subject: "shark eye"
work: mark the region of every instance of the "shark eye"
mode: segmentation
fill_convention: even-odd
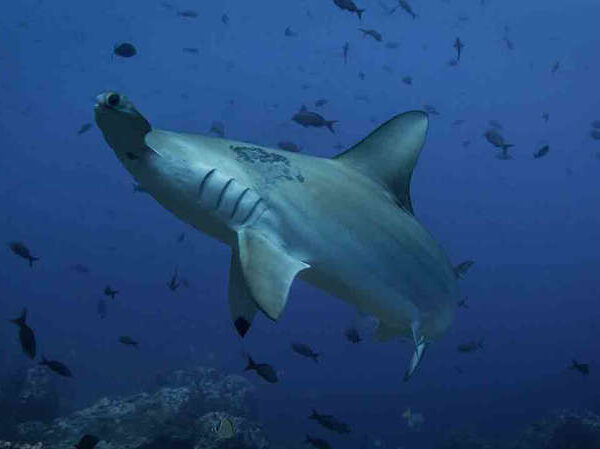
[[[119,106],[121,98],[120,98],[119,94],[113,93],[111,93],[107,95],[106,100],[107,105],[111,107],[115,107]]]

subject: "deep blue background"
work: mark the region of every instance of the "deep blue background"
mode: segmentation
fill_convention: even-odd
[[[16,341],[16,328],[6,321],[27,305],[42,353],[69,364],[76,379],[59,382],[68,407],[81,407],[103,395],[131,393],[152,385],[158,372],[202,363],[239,373],[245,364],[243,350],[280,369],[281,383],[273,387],[250,375],[257,385],[261,418],[274,440],[300,442],[306,433],[327,435],[306,419],[312,407],[335,414],[353,426],[351,437],[330,438],[335,447],[358,447],[364,434],[394,447],[430,447],[453,429],[472,429],[490,438],[511,439],[528,423],[553,409],[567,407],[600,409],[598,366],[600,299],[598,279],[600,214],[598,181],[600,142],[590,139],[590,121],[600,118],[598,4],[597,0],[461,1],[413,1],[417,21],[400,10],[389,17],[375,0],[356,0],[366,11],[362,21],[326,0],[172,1],[172,9],[156,0],[83,2],[22,0],[3,4],[0,20],[0,233],[4,241],[24,240],[41,260],[33,270],[7,250],[0,252],[0,372],[28,365]],[[349,146],[396,113],[433,104],[442,115],[432,118],[429,136],[413,179],[412,194],[416,213],[456,263],[472,257],[477,263],[461,286],[472,308],[460,311],[450,334],[430,349],[418,375],[408,384],[400,382],[411,351],[402,343],[350,345],[343,337],[344,328],[360,318],[346,305],[302,283],[295,282],[285,315],[276,325],[261,316],[242,345],[231,326],[226,298],[229,249],[181,224],[146,195],[132,193],[132,182],[96,128],[77,136],[81,124],[93,121],[94,96],[107,88],[125,93],[156,128],[205,133],[213,120],[224,121],[227,137],[273,146],[280,140],[294,140],[309,154],[327,157],[337,154],[336,145]],[[299,106],[327,97],[322,114],[338,121],[335,135],[324,129],[305,129],[289,120]],[[505,138],[514,145],[513,160],[500,161],[482,135],[491,119],[501,121]],[[97,319],[96,304],[107,282],[121,291],[104,321]],[[319,367],[289,351],[290,341],[304,341],[325,354]],[[408,407],[425,414],[423,432],[410,431],[400,415]],[[165,286],[176,264],[193,286],[173,293]],[[113,44],[132,41],[140,53],[130,60],[112,57]],[[486,351],[464,355],[455,350],[458,343],[484,337]],[[587,379],[567,369],[572,357],[592,364]],[[466,45],[459,66],[448,67],[457,35]],[[124,333],[142,341],[139,353],[115,342]],[[380,30],[384,43],[361,37],[358,26]],[[552,146],[548,157],[534,161],[531,154],[545,141]],[[77,262],[90,266],[92,273],[83,276],[68,268]],[[181,18],[176,11],[197,9],[199,18]],[[349,63],[343,64],[342,45],[350,42]],[[199,55],[184,54],[182,47],[198,47]],[[501,40],[506,34],[515,45],[511,52]],[[399,42],[397,50],[384,47],[388,41]],[[299,36],[283,36],[289,25]],[[554,61],[561,60],[558,72],[550,73]],[[223,12],[231,19],[227,26],[220,21]],[[185,231],[186,241],[177,244],[176,237]],[[540,117],[544,111],[551,115],[547,125]],[[400,80],[412,75],[412,87]]]

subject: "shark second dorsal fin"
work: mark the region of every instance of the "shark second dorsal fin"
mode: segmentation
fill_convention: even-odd
[[[250,229],[243,229],[238,234],[239,258],[244,279],[250,294],[260,309],[271,319],[277,320],[280,316],[284,309],[292,282],[297,273],[309,267],[307,264],[289,255],[285,250],[274,243],[265,235],[258,231]]]
[[[413,171],[424,143],[428,126],[428,117],[426,113],[419,111],[412,111],[397,116],[382,125],[353,147],[334,158],[353,167],[381,184],[395,195],[398,201],[403,208],[413,213],[410,195],[410,183]]]

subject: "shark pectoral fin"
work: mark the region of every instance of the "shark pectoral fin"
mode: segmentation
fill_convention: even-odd
[[[239,252],[237,248],[233,248],[232,253],[229,277],[228,298],[232,320],[238,333],[242,338],[247,333],[251,325],[253,319],[258,309],[246,283],[244,278],[240,261]]]
[[[411,213],[413,212],[410,194],[410,183],[413,171],[424,143],[428,126],[428,116],[422,111],[412,111],[397,116],[382,125],[353,147],[335,157],[335,159],[354,168],[382,185],[395,195],[398,202],[402,207]]]
[[[411,359],[410,364],[406,372],[404,377],[404,381],[408,381],[420,363],[424,352],[426,348],[427,343],[423,340],[415,346],[415,350]]]
[[[291,284],[297,273],[309,267],[309,265],[291,256],[282,248],[273,242],[263,233],[250,229],[243,229],[238,234],[239,256],[243,274],[251,296],[259,307],[270,319],[277,320],[280,316],[286,304]]]

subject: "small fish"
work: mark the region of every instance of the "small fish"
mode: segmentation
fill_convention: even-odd
[[[569,369],[578,371],[580,373],[585,376],[589,375],[590,371],[590,369],[589,364],[579,363],[575,360],[572,360],[572,363]]]
[[[319,414],[314,408],[308,419],[315,420],[322,426],[330,430],[340,434],[346,434],[351,432],[350,427],[345,423],[339,420],[332,415]]]
[[[316,101],[315,102],[315,106],[317,107],[321,107],[327,104],[328,102],[328,100],[324,98],[323,98]]]
[[[333,0],[334,4],[340,8],[341,10],[345,10],[357,14],[360,20],[362,19],[362,15],[365,10],[366,9],[359,9],[355,3],[351,0]]]
[[[541,116],[545,123],[548,123],[550,116],[548,112],[543,112]]]
[[[182,49],[184,53],[192,54],[194,55],[198,55],[199,53],[199,49],[194,47],[186,47]]]
[[[61,362],[57,361],[47,360],[43,355],[42,360],[39,364],[41,366],[46,366],[52,371],[64,377],[72,377],[72,374],[69,368]]]
[[[459,37],[457,37],[454,44],[454,48],[455,48],[457,52],[457,56],[456,58],[457,62],[460,61],[462,50],[464,48],[464,44],[462,42]]]
[[[544,145],[533,154],[533,158],[538,159],[536,158],[541,158],[545,156],[549,153],[550,149],[550,146],[548,145]]]
[[[481,339],[477,341],[474,340],[462,343],[457,346],[457,350],[462,353],[470,353],[474,352],[478,350],[483,350],[484,348],[483,343],[484,341],[485,340]]]
[[[139,349],[139,342],[136,341],[131,338],[132,337],[126,336],[121,336],[120,338],[119,336],[119,341],[121,344],[136,347],[134,348]]]
[[[347,340],[351,342],[352,343],[356,344],[361,343],[362,339],[357,329],[353,327],[350,327],[345,330],[344,334]]]
[[[312,437],[309,435],[307,435],[305,441],[306,444],[310,444],[312,446],[317,449],[332,449],[330,443],[323,439]]]
[[[85,434],[80,440],[74,447],[76,448],[74,449],[94,449],[100,441],[101,440],[97,437],[93,435]]]
[[[347,64],[348,60],[349,43],[347,41],[342,48],[343,50],[344,63]]]
[[[184,18],[195,18],[199,17],[199,15],[196,11],[192,10],[183,10],[177,12],[177,15]]]
[[[292,350],[297,353],[303,356],[311,359],[316,363],[318,363],[320,354],[319,353],[315,353],[308,345],[301,343],[292,343],[291,346]]]
[[[392,10],[392,14],[399,7],[405,11],[407,13],[414,19],[418,18],[417,17],[409,3],[405,0],[399,0],[399,4],[398,7],[397,7]]]
[[[23,242],[14,241],[9,243],[9,247],[12,252],[16,255],[24,259],[28,260],[30,267],[33,267],[33,262],[38,261],[40,257],[33,257],[29,249]]]
[[[338,120],[327,120],[322,116],[315,112],[309,111],[303,104],[301,108],[297,113],[293,115],[291,120],[299,124],[304,127],[318,127],[316,128],[324,127],[328,128],[332,133],[335,133],[333,126]]]
[[[217,425],[214,426],[213,430],[217,435],[219,439],[230,439],[234,437],[236,433],[236,429],[234,424],[232,420],[226,417],[222,417]]]
[[[109,285],[107,285],[104,290],[104,294],[107,296],[109,296],[113,299],[115,299],[116,294],[120,292],[117,290],[112,289]]]
[[[551,73],[555,73],[559,70],[560,66],[560,61],[556,60],[558,61],[555,61],[551,68]]]
[[[285,29],[284,34],[287,37],[297,37],[298,35],[298,33],[293,31],[290,26],[289,28],[289,26]]]
[[[466,148],[470,146],[471,142],[470,140],[464,140],[462,143],[463,148]]]
[[[116,55],[125,58],[129,58],[134,56],[137,54],[137,50],[135,46],[133,44],[126,42],[122,43],[114,46],[113,51],[114,55]]]
[[[97,308],[97,312],[100,318],[101,319],[105,319],[107,315],[107,305],[106,300],[102,298],[98,301]]]
[[[426,112],[431,115],[437,116],[441,115],[440,114],[434,106],[427,104],[423,106],[423,108],[425,112]]]
[[[294,152],[298,152],[302,149],[299,147],[294,143],[290,141],[281,141],[277,143],[278,148],[279,148],[286,151]]]
[[[512,41],[508,38],[507,37],[503,37],[503,41],[505,44],[507,48],[507,49],[512,51],[514,49],[514,45]]]
[[[167,285],[171,291],[175,292],[180,285],[180,283],[178,281],[178,273],[177,268],[176,268],[170,280],[167,284]]]
[[[468,303],[467,302],[468,298],[465,297],[465,298],[458,301],[457,303],[457,307],[462,308],[468,309],[469,307]]]
[[[484,133],[484,137],[485,137],[487,141],[495,147],[503,150],[507,150],[515,145],[506,143],[502,135],[498,131],[497,129],[489,129]]]
[[[406,419],[408,427],[411,428],[417,428],[421,426],[424,422],[424,418],[423,414],[413,412],[409,407],[402,415],[402,417]]]
[[[399,48],[400,44],[397,42],[389,41],[385,43],[385,48],[390,49],[395,49]]]
[[[402,82],[408,85],[412,85],[413,79],[411,76],[406,76],[402,78]]]
[[[86,123],[82,125],[81,125],[80,129],[77,131],[77,135],[79,135],[83,134],[88,131],[92,128],[92,124],[90,123]]]
[[[225,12],[221,17],[221,22],[226,25],[228,25],[230,20],[228,15]]]
[[[382,35],[377,31],[373,29],[367,29],[359,28],[359,32],[360,30],[363,34],[363,37],[368,36],[370,36],[377,41],[380,42],[383,40]]]
[[[474,264],[475,262],[472,260],[467,260],[453,267],[455,274],[458,279],[464,279],[467,273]]]
[[[71,270],[81,274],[88,274],[91,272],[90,268],[82,264],[78,263],[71,266]]]
[[[27,308],[24,308],[21,314],[18,318],[9,321],[15,324],[19,327],[19,338],[20,342],[23,352],[27,355],[32,359],[34,359],[36,354],[36,341],[34,333],[32,329],[26,324],[27,314]]]
[[[270,383],[278,383],[278,378],[277,374],[275,370],[271,365],[264,363],[255,363],[251,356],[247,355],[248,359],[248,363],[244,371],[256,371],[257,374],[265,380]]]
[[[209,129],[209,133],[212,133],[222,138],[226,135],[225,134],[224,126],[223,122],[217,121],[213,121]]]
[[[182,233],[178,235],[177,240],[178,243],[182,243],[184,241],[185,237],[185,233],[183,231]]]
[[[365,74],[365,73],[361,71],[358,75],[359,79],[364,80],[365,80],[366,75]]]
[[[598,129],[593,129],[590,133],[590,137],[595,140],[600,140],[600,130]]]
[[[591,122],[591,125],[593,128],[600,129],[600,120],[595,120]]]

